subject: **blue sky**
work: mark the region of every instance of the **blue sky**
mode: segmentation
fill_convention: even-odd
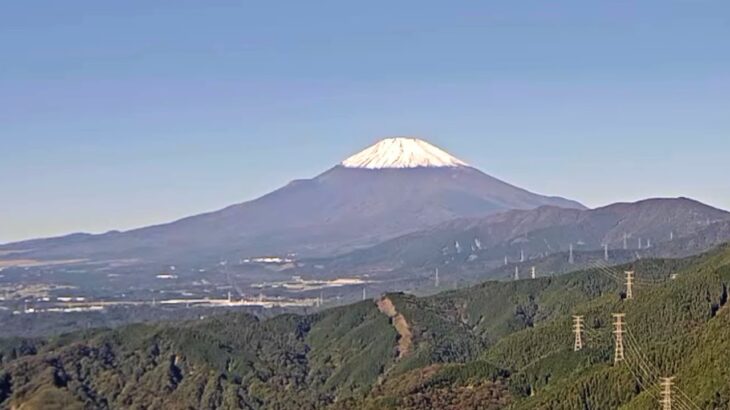
[[[79,231],[99,232],[157,223],[251,199],[296,178],[311,177],[385,135],[421,135],[490,174],[536,192],[566,196],[592,206],[653,196],[689,196],[730,210],[730,1],[525,1],[437,2],[423,1],[315,2],[181,1],[82,1],[44,2],[30,0],[0,4],[0,242]]]

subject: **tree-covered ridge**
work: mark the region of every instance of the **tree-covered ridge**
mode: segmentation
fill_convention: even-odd
[[[399,293],[384,295],[378,302],[366,301],[305,316],[285,315],[266,320],[234,313],[197,321],[128,326],[116,329],[79,332],[44,340],[9,339],[0,341],[0,408],[104,408],[389,409],[499,409],[656,409],[658,377],[675,376],[676,387],[686,395],[680,405],[711,409],[730,409],[730,372],[725,364],[730,358],[730,318],[726,305],[730,280],[730,247],[726,246],[702,256],[678,260],[641,260],[633,266],[638,276],[634,300],[625,300],[619,276],[626,267],[597,268],[556,277],[512,282],[487,282],[474,287],[421,298]],[[626,362],[613,365],[612,312],[626,313]],[[573,352],[572,314],[585,316],[585,349]],[[404,327],[409,338],[405,352],[403,340]]]
[[[523,397],[515,407],[529,409],[617,408],[621,406],[634,409],[655,408],[658,402],[658,378],[665,376],[676,376],[677,387],[689,396],[686,401],[702,408],[728,408],[716,405],[717,397],[727,397],[727,377],[710,377],[704,372],[687,372],[684,368],[708,353],[697,338],[728,319],[725,307],[730,272],[727,248],[717,253],[704,257],[680,273],[677,278],[660,285],[639,287],[635,300],[625,300],[609,295],[575,307],[572,313],[584,315],[587,326],[586,336],[588,348],[576,353],[571,351],[572,334],[570,315],[548,322],[536,328],[513,334],[505,338],[485,354],[493,364],[516,369],[511,384],[512,390]],[[615,312],[625,313],[627,326],[626,345],[627,360],[619,366],[613,366],[613,328],[611,315]],[[695,384],[705,385],[706,392],[702,395]],[[730,355],[730,351],[726,351],[725,361]]]
[[[201,321],[170,325],[134,325],[101,333],[90,338],[72,337],[60,344],[3,364],[0,388],[4,406],[63,401],[65,409],[73,402],[88,408],[279,408],[314,408],[331,403],[336,395],[346,397],[368,389],[391,358],[395,335],[386,318],[370,303],[363,303],[313,316],[285,315],[262,321],[246,314],[230,314]]]

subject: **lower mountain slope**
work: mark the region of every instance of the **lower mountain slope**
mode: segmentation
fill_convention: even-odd
[[[0,408],[87,408],[404,409],[656,409],[659,377],[675,377],[678,408],[730,409],[727,362],[730,357],[730,317],[726,306],[730,281],[730,246],[723,246],[707,254],[683,259],[640,260],[632,266],[589,269],[560,276],[509,282],[492,282],[422,298],[400,293],[387,294],[378,299],[327,310],[309,316],[285,315],[265,320],[238,313],[183,323],[127,326],[113,330],[91,330],[43,340],[8,339],[0,342]],[[612,313],[625,313],[625,360],[614,364]],[[584,349],[573,352],[572,315],[585,316]],[[626,299],[620,274],[631,267],[637,274],[633,300]]]
[[[411,278],[432,275],[437,268],[443,275],[467,280],[512,277],[511,273],[501,275],[500,269],[507,267],[514,272],[514,264],[522,264],[524,274],[533,266],[542,264],[546,258],[559,256],[560,262],[537,267],[539,272],[562,272],[577,268],[566,263],[571,249],[576,253],[603,252],[605,245],[613,261],[627,261],[636,259],[687,256],[704,252],[730,240],[730,213],[687,198],[656,198],[630,203],[616,203],[601,208],[586,210],[561,208],[548,206],[527,210],[515,210],[481,217],[452,220],[428,229],[401,236],[373,246],[330,258],[301,260],[294,272],[316,276],[346,272],[386,278],[397,277]]]
[[[514,209],[531,209],[545,205],[584,209],[582,204],[562,198],[539,195],[511,185],[468,166],[450,167],[425,167],[394,169],[371,169],[336,166],[314,178],[297,180],[257,199],[233,205],[217,211],[193,216],[168,223],[121,232],[115,231],[97,235],[79,234],[0,245],[0,249],[33,260],[57,260],[80,259],[94,261],[133,260],[135,266],[150,262],[172,264],[211,262],[227,258],[254,257],[267,254],[284,255],[291,253],[314,256],[338,254],[432,226],[456,218],[484,215]]]

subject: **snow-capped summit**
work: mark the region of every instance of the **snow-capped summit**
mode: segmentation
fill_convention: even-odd
[[[409,137],[396,137],[384,139],[343,161],[341,165],[348,168],[360,168],[373,169],[396,168],[441,167],[451,167],[468,166],[468,164],[437,147],[421,139]]]
[[[40,259],[61,259],[69,255],[90,260],[135,259],[143,263],[154,262],[160,264],[172,261],[196,263],[225,255],[273,255],[294,253],[314,257],[342,253],[436,225],[457,218],[479,217],[508,210],[537,208],[545,205],[582,209],[582,204],[561,198],[535,194],[488,175],[426,142],[415,138],[387,138],[312,178],[299,179],[254,200],[232,205],[217,211],[192,216],[170,223],[146,227],[130,231],[78,237],[74,236],[15,245],[22,249],[33,249],[24,256]]]

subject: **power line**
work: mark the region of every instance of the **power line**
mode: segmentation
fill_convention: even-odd
[[[628,344],[627,347],[629,351],[633,355],[628,355],[627,364],[629,365],[629,369],[636,378],[638,383],[643,389],[651,394],[655,399],[659,400],[660,397],[655,394],[657,392],[661,393],[661,390],[655,381],[660,378],[653,373],[649,367],[650,365],[644,362],[640,358],[641,356],[633,345]],[[635,363],[641,375],[649,385],[648,389],[644,385],[631,367],[631,362]],[[674,401],[674,405],[681,410],[691,410],[685,402],[681,401]]]
[[[643,357],[633,336],[628,336],[625,346],[631,355],[625,355],[624,350],[624,343],[623,334],[629,335],[629,329],[623,326],[623,314],[614,314],[616,321],[614,334],[616,334],[616,350],[614,363],[618,363],[620,358],[621,362],[625,360],[630,370],[643,390],[649,392],[655,399],[657,398],[652,390],[657,387],[653,383],[658,377],[652,372],[652,367],[647,360]],[[640,377],[635,373],[632,367],[632,362],[637,364],[642,375],[651,386],[647,389],[642,382]],[[673,401],[680,410],[690,410],[685,402],[681,400]]]
[[[657,388],[655,385],[651,384],[647,387],[642,380],[644,377],[643,373],[640,377],[634,370],[630,364],[627,366],[627,368],[633,376],[636,381],[639,385],[641,389],[651,395],[654,399],[658,399],[657,393],[653,389]]]
[[[629,344],[627,345],[648,370],[647,371],[656,379],[660,379],[661,372],[648,358],[641,348],[636,338],[627,326],[626,333],[628,337]],[[678,388],[673,389],[685,397],[682,398],[676,397],[673,403],[688,409],[692,408],[700,410],[700,407],[693,402],[687,395]]]
[[[621,282],[624,281],[618,271],[614,270],[614,268],[610,266],[606,265],[600,261],[596,261],[598,262],[594,262],[592,266],[603,271],[613,278]],[[638,278],[634,275],[632,281],[634,286],[635,284],[650,286],[659,285],[667,282],[664,280],[654,280],[643,278]]]

